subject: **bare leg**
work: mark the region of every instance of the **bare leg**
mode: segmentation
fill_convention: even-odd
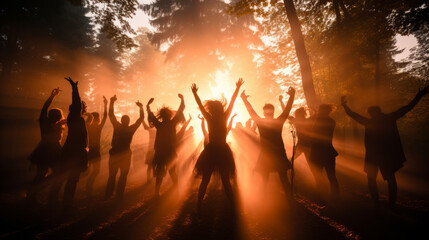
[[[388,184],[389,200],[389,205],[392,209],[393,208],[396,206],[397,194],[397,183],[396,178],[393,172],[392,175],[388,177],[387,182],[388,180]]]
[[[221,175],[222,184],[224,188],[225,192],[231,203],[232,205],[233,203],[233,195],[232,188],[230,182],[230,177],[228,173],[223,172]]]
[[[375,169],[375,171],[372,171],[367,173],[368,185],[369,191],[372,198],[374,202],[375,207],[379,207],[379,197],[377,185],[376,180],[378,169]]]
[[[329,163],[325,168],[329,182],[330,182],[332,196],[337,197],[339,193],[339,185],[336,177],[335,170],[335,161]]]
[[[198,204],[197,209],[198,213],[201,213],[201,208],[203,199],[205,195],[208,184],[209,184],[212,173],[213,172],[208,172],[204,174],[203,174],[201,183],[199,188],[198,195]]]
[[[174,185],[177,185],[178,183],[178,178],[175,170],[175,166],[172,166],[169,170],[169,174],[172,180]]]
[[[287,174],[287,171],[285,170],[281,170],[279,171],[278,172],[279,176],[284,190],[287,198],[290,200],[294,197],[291,194],[291,188]]]

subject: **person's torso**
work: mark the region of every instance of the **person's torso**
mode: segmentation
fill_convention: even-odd
[[[283,140],[282,135],[283,122],[276,119],[262,119],[256,122],[258,127],[260,138],[260,143],[262,148],[266,150],[280,150],[284,149],[284,144]]]
[[[222,117],[223,118],[215,119],[207,119],[208,130],[209,140],[210,143],[219,144],[226,143],[227,131],[227,127],[226,120]]]
[[[68,118],[67,121],[68,131],[68,135],[66,141],[64,145],[65,148],[72,147],[85,149],[87,146],[88,139],[87,138],[87,131],[85,121],[82,117],[75,117],[71,118]]]
[[[112,140],[112,149],[120,150],[124,150],[129,149],[131,144],[134,133],[133,129],[129,126],[125,126],[119,125],[118,127],[114,128]]]
[[[89,145],[89,148],[100,148],[100,144],[101,132],[102,128],[97,124],[92,124],[88,126]]]
[[[175,148],[176,144],[176,125],[173,121],[170,121],[166,122],[161,122],[157,128],[156,131],[156,136],[154,146],[155,150],[171,150]]]

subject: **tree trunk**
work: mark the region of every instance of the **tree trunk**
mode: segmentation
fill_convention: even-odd
[[[309,57],[306,50],[303,35],[301,30],[301,26],[298,18],[293,0],[284,0],[284,3],[287,17],[291,28],[291,32],[292,38],[294,42],[296,53],[300,67],[301,74],[302,78],[302,82],[304,94],[307,101],[308,106],[313,109],[317,109],[320,102],[314,88],[312,72]]]

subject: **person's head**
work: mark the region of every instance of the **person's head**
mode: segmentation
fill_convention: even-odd
[[[48,111],[48,118],[49,122],[54,123],[55,123],[61,120],[62,118],[63,120],[63,113],[61,109],[55,108],[53,108]]]
[[[149,127],[152,128],[154,127],[154,124],[151,120],[149,123]]]
[[[121,124],[124,126],[128,126],[130,122],[130,117],[127,115],[123,115],[121,118]]]
[[[298,108],[295,112],[295,117],[298,118],[306,118],[307,114],[307,113],[304,107],[302,107]]]
[[[208,100],[205,105],[206,108],[209,113],[213,116],[219,116],[223,114],[224,112],[224,106],[221,101],[217,100]]]
[[[263,114],[265,118],[273,118],[274,116],[274,109],[275,111],[274,105],[270,104],[265,104],[263,107]]]
[[[171,120],[171,119],[173,116],[173,111],[168,107],[163,107],[159,110],[158,117],[159,118],[163,121],[167,121]]]
[[[93,118],[92,123],[98,124],[100,122],[99,113],[97,112],[92,112],[91,114]]]
[[[334,110],[333,105],[329,104],[322,104],[319,107],[319,109],[318,113],[323,116],[327,116],[328,115]]]
[[[375,116],[375,118],[380,116],[382,115],[381,108],[378,106],[372,106],[368,108],[368,112],[370,116],[374,118]]]
[[[237,122],[235,126],[235,128],[243,128],[243,124],[241,122]]]

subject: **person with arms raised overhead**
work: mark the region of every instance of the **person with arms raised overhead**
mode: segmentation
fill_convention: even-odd
[[[69,108],[69,113],[67,119],[68,135],[61,152],[62,166],[61,175],[66,182],[64,190],[64,197],[63,199],[65,210],[70,210],[74,197],[76,191],[76,187],[80,177],[80,174],[87,169],[88,160],[87,156],[88,138],[86,126],[83,116],[86,112],[86,104],[81,100],[78,89],[78,81],[75,82],[70,78],[65,78],[70,84],[72,88],[72,103]],[[58,181],[54,193],[59,191],[63,181]]]
[[[42,185],[46,180],[49,169],[54,169],[60,162],[61,146],[60,144],[62,139],[65,121],[63,118],[63,113],[61,109],[53,108],[48,111],[48,109],[54,98],[62,91],[58,88],[53,89],[49,98],[47,99],[42,108],[39,119],[39,123],[41,135],[41,141],[29,157],[32,166],[36,166],[36,175],[28,191],[27,198],[30,203],[34,203],[36,199],[36,195],[41,189]]]
[[[150,104],[154,101],[154,97],[150,99],[147,104],[148,120],[150,122],[156,127],[156,135],[154,147],[155,151],[153,161],[153,165],[156,177],[155,194],[158,198],[160,189],[163,179],[168,171],[173,183],[176,185],[178,181],[175,169],[171,167],[174,166],[174,161],[177,156],[176,149],[176,128],[183,115],[183,112],[185,108],[184,99],[182,94],[177,94],[181,101],[179,108],[173,118],[173,112],[169,107],[164,107],[159,110],[158,117],[154,115],[150,108]]]
[[[241,97],[252,119],[256,124],[258,128],[260,139],[260,143],[261,151],[255,169],[257,171],[261,174],[265,183],[267,183],[270,172],[276,172],[278,173],[286,195],[290,199],[292,199],[290,185],[287,175],[287,170],[291,168],[291,164],[287,157],[282,136],[282,132],[283,126],[288,117],[288,116],[293,104],[295,95],[295,88],[289,87],[287,94],[290,96],[287,105],[281,114],[276,118],[274,118],[274,106],[271,104],[265,104],[263,110],[264,118],[261,118],[255,111],[248,100],[249,95],[245,95],[245,91],[242,92]]]
[[[134,134],[142,122],[144,118],[143,106],[138,100],[136,104],[139,108],[139,117],[134,124],[130,125],[130,117],[124,114],[121,118],[121,122],[118,122],[114,113],[114,105],[117,98],[115,94],[114,96],[110,98],[109,113],[109,118],[113,126],[112,148],[108,151],[110,155],[109,160],[109,177],[107,183],[105,195],[106,199],[110,198],[113,194],[115,186],[117,172],[120,171],[120,174],[116,190],[116,196],[122,199],[125,188],[128,174],[130,169],[132,153],[130,147]]]
[[[368,108],[369,118],[363,116],[351,110],[348,106],[345,96],[341,96],[341,102],[346,112],[352,119],[365,126],[365,162],[364,171],[367,173],[368,185],[369,190],[374,202],[375,207],[379,208],[379,199],[376,179],[379,169],[384,180],[388,181],[389,201],[390,208],[396,208],[397,190],[397,184],[395,174],[403,165],[406,160],[398,130],[396,121],[414,108],[423,96],[429,93],[429,85],[420,89],[412,101],[407,105],[398,109],[391,113],[383,113],[379,106],[372,106]]]
[[[89,197],[92,193],[92,188],[95,180],[100,171],[101,160],[100,149],[100,141],[102,128],[103,128],[107,118],[107,103],[108,103],[107,99],[103,96],[104,109],[103,118],[100,122],[100,117],[98,112],[92,112],[91,115],[91,121],[87,123],[87,129],[89,137],[89,147],[88,158],[90,166],[92,166],[92,171],[87,181],[86,186],[86,192]]]
[[[304,154],[304,156],[314,177],[316,177],[316,171],[315,167],[309,160],[310,155],[311,151],[311,132],[313,124],[313,117],[307,118],[307,114],[304,107],[301,107],[297,109],[296,108],[294,117],[290,116],[289,119],[295,128],[298,139],[296,146],[296,152],[294,157],[297,158],[302,154]],[[280,98],[280,102],[284,102],[281,100]],[[284,104],[282,104],[283,109]]]
[[[191,87],[193,94],[203,116],[207,123],[209,143],[205,147],[203,151],[200,155],[195,166],[196,171],[198,175],[202,175],[202,181],[199,188],[198,197],[198,204],[197,209],[200,214],[203,199],[212,174],[214,171],[220,174],[223,186],[227,196],[230,201],[232,207],[233,205],[233,195],[230,182],[230,178],[235,177],[235,164],[232,151],[226,141],[228,130],[227,124],[240,88],[244,82],[241,78],[236,82],[236,89],[232,96],[229,106],[225,109],[221,101],[215,100],[210,100],[206,102],[205,107],[202,103],[200,98],[197,93],[198,89],[195,83]]]
[[[339,193],[339,186],[335,172],[336,156],[339,156],[332,144],[333,136],[336,123],[329,115],[333,110],[333,106],[329,104],[321,104],[317,113],[314,118],[313,126],[311,131],[312,135],[310,147],[311,149],[309,160],[310,165],[313,166],[313,174],[315,174],[316,183],[319,188],[322,184],[322,172],[324,168],[330,183],[332,197],[337,197]]]

